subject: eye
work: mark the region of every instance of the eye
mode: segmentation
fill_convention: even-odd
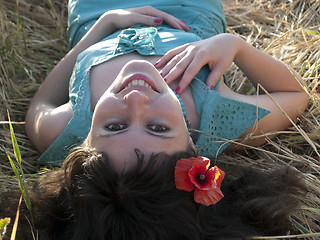
[[[127,124],[113,123],[111,124],[109,124],[105,126],[105,129],[108,131],[119,131],[123,130],[127,128]]]
[[[147,125],[148,129],[154,132],[168,132],[170,129],[164,126],[160,125],[148,125],[148,127]]]

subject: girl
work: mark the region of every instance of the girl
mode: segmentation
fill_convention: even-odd
[[[134,149],[138,149],[148,158],[152,153],[165,152],[169,154],[195,147],[202,155],[214,157],[226,148],[235,149],[237,144],[229,144],[239,138],[243,144],[260,145],[266,141],[262,134],[286,128],[305,109],[308,99],[298,81],[299,77],[280,62],[250,46],[238,37],[225,33],[225,21],[220,1],[182,1],[177,2],[145,1],[139,4],[149,4],[153,6],[139,7],[137,3],[110,1],[106,4],[98,1],[69,1],[69,29],[71,50],[50,73],[32,100],[26,118],[26,131],[31,140],[43,154],[39,160],[61,165],[71,148],[81,145],[107,152],[119,170],[127,167]],[[254,96],[244,96],[231,91],[224,82],[223,75],[232,62],[238,65],[254,85],[260,85],[270,93],[273,99],[265,94]],[[136,7],[124,10],[119,7]],[[256,135],[261,137],[248,138]]]
[[[23,238],[31,237],[29,221],[40,239],[210,239],[243,238],[258,235],[286,233],[290,225],[289,216],[297,207],[299,196],[304,194],[305,188],[293,170],[285,169],[270,173],[240,168],[235,169],[219,161],[219,167],[225,171],[225,178],[222,183],[223,171],[207,167],[211,164],[208,159],[198,156],[197,151],[206,156],[215,156],[225,149],[236,148],[230,142],[241,136],[246,144],[259,145],[266,140],[262,137],[251,140],[245,136],[257,135],[285,128],[304,110],[308,99],[297,80],[298,76],[283,64],[250,46],[238,37],[225,33],[225,22],[220,1],[143,1],[138,3],[111,1],[106,2],[100,1],[69,1],[70,44],[71,50],[51,72],[32,100],[26,118],[27,134],[43,154],[39,160],[57,164],[62,162],[62,168],[46,175],[38,181],[29,193],[32,204],[32,210],[29,216],[23,205],[21,211],[22,221],[18,230]],[[284,110],[286,116],[267,95],[243,96],[231,91],[224,82],[223,75],[232,62],[236,63],[255,85],[262,85]],[[179,169],[191,171],[190,163],[202,171],[191,175],[198,185],[184,190],[177,182],[187,185],[186,175],[176,173]],[[10,200],[15,198],[12,192],[2,195],[0,214],[6,216],[17,206]],[[69,154],[69,149],[81,145]]]

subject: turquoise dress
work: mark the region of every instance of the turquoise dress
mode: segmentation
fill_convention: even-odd
[[[119,30],[98,43],[93,45],[79,55],[70,81],[69,97],[74,113],[72,118],[64,130],[46,151],[42,155],[39,160],[56,164],[62,164],[70,149],[81,144],[90,132],[92,116],[90,105],[89,74],[92,67],[107,61],[117,56],[135,51],[142,55],[163,55],[171,49],[186,43],[193,42],[225,31],[225,20],[222,13],[222,8],[219,1],[195,1],[199,6],[192,6],[193,1],[176,1],[191,4],[186,7],[178,4],[170,9],[176,9],[178,17],[183,15],[190,16],[184,20],[188,20],[192,30],[188,32],[173,29],[164,24],[157,27],[149,27],[141,25],[135,25],[128,29]],[[209,73],[208,67],[203,67],[190,84],[199,117],[199,133],[194,141],[201,155],[214,157],[220,153],[230,144],[230,140],[236,139],[256,122],[270,112],[253,105],[225,98],[218,93],[217,88],[210,90],[204,83]],[[93,25],[84,23],[76,28],[74,24],[76,14],[71,11],[70,28],[71,46],[83,36],[85,29]],[[201,10],[201,15],[197,12],[201,4],[198,2],[203,2],[203,6],[210,3],[214,11],[208,11],[209,7]],[[70,9],[77,9],[77,6],[73,5],[71,0]],[[170,1],[171,6],[175,1]],[[158,5],[162,1],[156,1]],[[78,18],[78,22],[84,18]],[[206,11],[208,18],[204,15]],[[90,13],[89,9],[86,15]]]
[[[140,1],[126,0],[122,1],[116,0],[69,0],[68,9],[69,17],[68,21],[69,27],[68,31],[69,35],[69,44],[70,48],[76,44],[102,14],[109,10],[133,8],[149,5],[172,15],[187,22],[192,28],[190,32],[194,33],[202,38],[207,38],[226,31],[226,23],[222,5],[220,0],[138,0]]]

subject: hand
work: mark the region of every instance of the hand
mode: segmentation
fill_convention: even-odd
[[[160,72],[168,84],[175,80],[177,78],[182,75],[180,82],[176,90],[177,93],[182,93],[204,65],[208,64],[211,71],[206,80],[206,85],[212,89],[223,75],[232,63],[238,51],[238,44],[239,38],[231,34],[220,34],[210,38],[196,42],[185,44],[167,52],[155,65],[158,68],[164,67]]]
[[[134,8],[126,9],[122,9],[109,11],[104,14],[99,18],[103,18],[107,15],[111,17],[111,21],[116,29],[121,29],[129,27],[135,24],[144,24],[152,26],[159,25],[163,23],[161,22],[165,22],[172,27],[180,30],[189,31],[190,27],[183,21],[165,12],[156,9],[150,6],[145,6],[143,7]]]
[[[100,41],[117,30],[129,27],[136,24],[144,24],[152,26],[161,25],[163,21],[165,22],[174,28],[186,31],[189,31],[191,28],[182,20],[178,19],[173,16],[162,11],[156,9],[150,6],[141,7],[128,9],[124,10],[125,9],[114,10],[105,12],[95,23],[92,27],[81,40],[77,45],[81,42],[78,53],[82,51],[88,47]]]

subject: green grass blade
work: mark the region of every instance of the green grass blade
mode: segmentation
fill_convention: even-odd
[[[19,187],[24,198],[24,200],[26,204],[28,210],[31,211],[31,201],[27,193],[27,189],[24,183],[24,179],[22,178],[20,173],[7,151],[5,148],[6,155],[7,153],[7,159],[8,157],[11,166],[16,177],[18,181]]]
[[[12,169],[15,175],[19,182],[20,182],[21,178],[21,176],[18,170],[13,161],[8,153],[6,149],[5,150],[7,157],[8,158]]]
[[[315,240],[320,240],[320,238],[315,236],[313,236],[312,235],[314,234],[310,233],[310,231],[301,224],[295,220],[293,219],[291,219],[293,223],[297,226],[299,230],[303,233],[304,237],[309,238],[307,237],[311,237],[312,236],[313,238]]]
[[[31,212],[31,202],[29,197],[27,193],[27,188],[24,182],[25,177],[24,176],[23,169],[21,164],[22,160],[20,151],[19,146],[16,139],[11,121],[9,112],[7,113],[8,117],[8,120],[10,128],[11,138],[14,152],[15,158],[19,166],[20,172],[18,169],[13,162],[13,161],[8,153],[6,149],[5,150],[11,166],[15,174],[19,184],[20,189],[27,207],[30,212]]]
[[[0,238],[1,236],[3,237],[6,232],[6,229],[8,225],[9,224],[11,219],[9,218],[3,218],[5,219],[0,219]]]
[[[315,213],[320,214],[320,209],[305,207],[301,209],[303,209],[308,210]]]
[[[8,118],[10,129],[11,136],[13,147],[15,157],[18,163],[21,164],[22,158],[21,160],[21,155],[19,147],[15,136],[14,131],[12,126],[10,116],[8,112]]]

